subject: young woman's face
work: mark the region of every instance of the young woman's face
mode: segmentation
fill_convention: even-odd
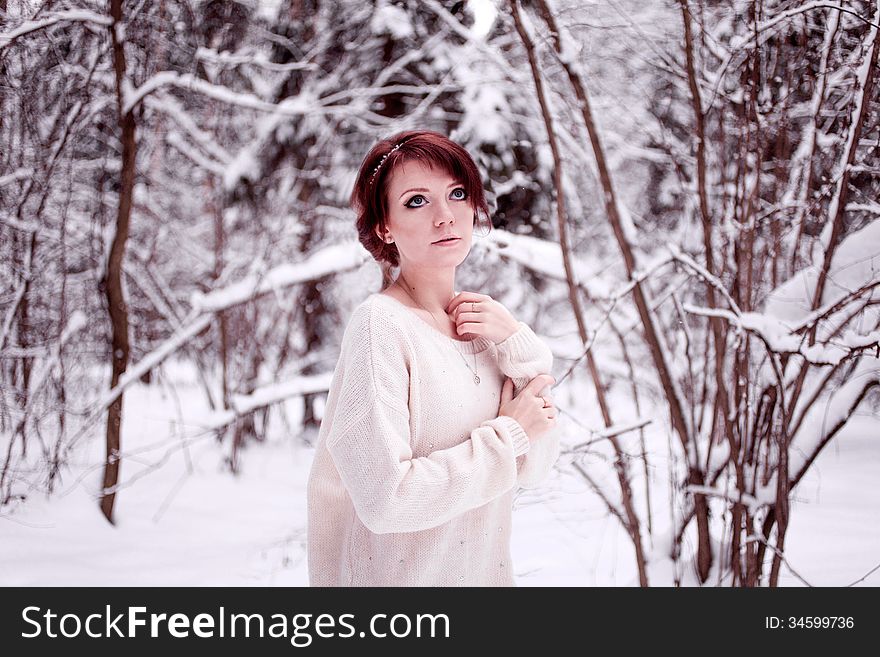
[[[388,215],[386,219],[386,231],[394,240],[399,252],[401,267],[455,267],[465,259],[471,246],[474,218],[474,210],[463,185],[444,171],[424,166],[420,163],[410,161],[397,168],[390,178],[388,188]],[[450,235],[458,238],[442,244],[436,242]]]

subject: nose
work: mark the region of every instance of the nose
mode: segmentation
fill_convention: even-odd
[[[435,225],[439,226],[445,223],[454,224],[454,216],[449,205],[446,201],[441,200],[436,205],[436,211],[434,219]]]

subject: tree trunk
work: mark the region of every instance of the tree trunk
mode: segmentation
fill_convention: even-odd
[[[571,261],[567,233],[567,215],[563,182],[563,165],[552,115],[543,86],[543,81],[532,40],[521,20],[517,0],[511,0],[510,4],[516,28],[526,49],[554,161],[554,187],[556,191],[557,220],[564,267],[569,290],[569,298],[577,324],[582,344],[587,345],[588,337],[579,300],[579,291]],[[612,435],[609,439],[616,454],[615,468],[618,478],[626,519],[620,518],[633,543],[641,587],[648,587],[647,570],[639,516],[635,509],[627,459],[617,437]],[[597,399],[607,428],[613,424],[599,372],[591,349],[586,354],[588,366],[597,394]],[[543,5],[545,19],[552,16],[547,8]],[[548,22],[555,33],[552,22]]]
[[[110,10],[113,21],[109,28],[113,49],[119,127],[121,131],[122,159],[116,226],[107,266],[104,284],[112,330],[111,350],[112,375],[110,387],[114,388],[126,370],[129,358],[128,313],[122,286],[122,264],[129,232],[136,164],[136,127],[132,110],[123,112],[123,85],[126,73],[124,45],[117,37],[121,35],[122,21],[122,0],[111,0]],[[115,488],[118,482],[121,450],[120,437],[123,403],[123,393],[109,405],[106,430],[106,455],[101,502],[101,511],[110,523],[114,523],[113,512],[115,498]]]

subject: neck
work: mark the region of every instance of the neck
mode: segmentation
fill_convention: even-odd
[[[396,284],[401,287],[422,307],[432,313],[444,314],[446,306],[455,294],[454,289],[455,268],[428,268],[412,269],[402,266]]]

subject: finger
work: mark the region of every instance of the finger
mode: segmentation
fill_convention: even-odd
[[[535,395],[539,394],[540,389],[547,385],[551,385],[555,382],[555,378],[548,374],[539,374],[539,375],[530,380],[523,390]]]
[[[461,321],[466,313],[472,318],[485,319],[491,311],[491,307],[486,304],[483,300],[476,299],[472,300],[465,300],[455,306],[449,314],[455,321]]]
[[[501,396],[501,403],[503,404],[513,399],[513,382],[510,378],[506,378],[502,387]]]
[[[455,308],[460,304],[467,301],[479,301],[481,296],[476,293],[467,291],[462,291],[453,297],[447,305],[444,311],[448,314],[452,314]]]
[[[483,328],[483,324],[479,322],[466,322],[458,325],[456,330],[458,334],[467,333],[472,333],[482,335],[484,331]]]
[[[453,297],[447,305],[445,311],[450,314],[462,303],[471,302],[477,302],[475,303],[492,301],[492,298],[488,295],[466,291],[462,291]]]
[[[459,306],[458,313],[452,312],[448,315],[456,322],[475,322],[480,320],[485,317],[486,313],[471,312],[471,306]],[[462,309],[466,307],[467,311]]]

